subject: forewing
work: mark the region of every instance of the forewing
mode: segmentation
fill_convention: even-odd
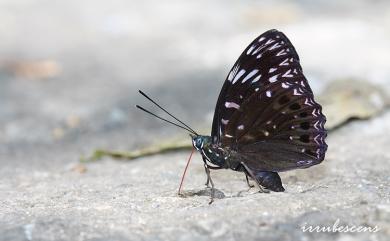
[[[214,143],[219,143],[224,141],[225,127],[230,118],[246,99],[256,92],[262,89],[270,82],[275,82],[279,74],[285,74],[285,76],[290,76],[296,73],[292,72],[285,73],[291,69],[296,72],[301,71],[301,67],[299,64],[299,58],[292,44],[284,34],[276,30],[269,30],[258,37],[248,46],[240,56],[232,68],[227,77],[222,88],[216,105],[211,134],[213,138]],[[311,92],[310,88],[307,83],[301,83]],[[295,80],[291,78],[289,82],[294,83]]]
[[[263,168],[265,162],[271,165],[266,170],[275,171],[307,167],[322,162],[327,146],[325,142],[326,132],[324,128],[325,118],[321,111],[321,106],[315,102],[312,92],[307,81],[302,72],[297,53],[291,43],[284,34],[275,30],[271,30],[257,37],[244,51],[231,70],[224,84],[217,103],[213,122],[212,135],[214,143],[229,147],[237,151],[253,169]]]

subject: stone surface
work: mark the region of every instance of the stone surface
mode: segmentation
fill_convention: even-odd
[[[318,99],[322,106],[327,118],[326,127],[329,130],[339,127],[347,122],[347,121],[357,119],[368,119],[376,116],[388,108],[390,103],[390,99],[386,92],[385,92],[379,87],[366,82],[353,79],[347,80],[342,80],[340,79],[326,87],[322,95],[320,95]]]
[[[15,169],[10,165],[1,168],[2,181],[0,188],[2,196],[0,210],[1,233],[11,240],[26,240],[30,234],[36,240],[83,240],[94,239],[131,240],[135,239],[158,240],[208,240],[212,238],[219,240],[253,240],[260,238],[293,240],[318,236],[325,240],[335,239],[342,240],[350,237],[354,240],[386,240],[390,231],[389,221],[390,217],[389,154],[384,150],[390,143],[388,136],[390,129],[390,112],[369,121],[355,122],[334,132],[328,139],[329,149],[326,160],[320,165],[309,169],[288,172],[281,175],[286,189],[286,193],[257,193],[256,188],[248,191],[243,174],[225,170],[211,172],[220,194],[212,205],[208,204],[209,198],[204,186],[205,176],[200,157],[196,156],[193,161],[184,184],[185,198],[177,196],[178,184],[188,153],[175,153],[150,157],[127,162],[119,162],[108,159],[98,162],[85,164],[86,171],[79,172],[77,162],[65,165],[53,171],[42,168],[31,169],[24,167]],[[333,226],[338,218],[341,225],[379,227],[379,231],[375,233],[314,233],[302,232],[301,228],[305,225]]]
[[[304,70],[316,94],[321,93],[330,82],[343,78],[361,79],[389,94],[390,61],[389,54],[390,4],[386,1],[305,1],[251,1],[246,4],[235,1],[122,1],[98,2],[89,0],[75,1],[17,1],[5,0],[0,2],[0,171],[0,240],[273,240],[386,240],[390,236],[389,155],[390,112],[385,110],[370,120],[351,122],[331,133],[328,139],[329,149],[326,159],[322,164],[309,169],[281,173],[286,192],[263,194],[248,189],[242,174],[226,170],[211,172],[220,197],[211,206],[204,186],[205,176],[199,155],[192,162],[184,186],[185,198],[176,195],[180,177],[189,153],[179,152],[153,156],[128,162],[105,159],[98,162],[80,164],[79,158],[97,148],[131,150],[165,140],[181,131],[138,113],[132,105],[147,103],[136,93],[136,89],[144,89],[194,128],[201,127],[210,121],[217,96],[226,74],[243,48],[258,34],[270,28],[282,29],[289,36],[299,52]],[[302,232],[304,226],[333,226],[338,221],[340,226],[353,225],[380,228],[376,233],[364,232]]]

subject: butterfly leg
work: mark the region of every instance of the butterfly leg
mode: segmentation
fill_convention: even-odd
[[[209,186],[210,180],[209,174],[208,176],[207,174],[209,171],[207,165],[205,164],[204,166],[207,177],[206,183],[205,184],[207,188],[211,186]]]
[[[211,185],[211,194],[209,204],[212,204],[214,200],[215,195],[215,191],[214,184],[211,178],[210,171],[210,170],[206,165],[205,168],[207,176],[207,183],[208,185],[208,181]]]
[[[203,158],[205,171],[207,176],[207,179],[205,184],[209,189],[209,184],[211,184],[211,198],[209,204],[213,203],[215,195],[215,190],[213,180],[211,179],[210,170],[210,169],[215,170],[219,169],[223,169],[222,167],[216,166],[212,166],[207,163],[207,160],[204,156]]]
[[[204,158],[203,157],[205,171],[207,176],[206,184],[205,182],[206,187],[210,187],[209,184],[211,179],[209,174],[208,174],[210,169],[214,170],[221,169],[223,168],[219,167],[214,167],[207,164],[207,160]]]
[[[251,169],[247,166],[246,165],[245,163],[241,162],[241,165],[245,168],[245,172],[248,177],[248,173],[250,177],[251,176],[256,182],[254,183],[256,183],[260,190],[260,192],[265,193],[269,193],[269,190],[263,188],[261,184],[257,181],[256,177]]]
[[[254,187],[254,185],[250,184],[249,181],[248,175],[245,171],[246,180],[247,184],[249,188],[249,189]]]
[[[211,187],[209,186],[210,180],[210,172],[208,168],[207,160],[203,157],[205,171],[207,176],[207,179],[205,184],[207,188]]]

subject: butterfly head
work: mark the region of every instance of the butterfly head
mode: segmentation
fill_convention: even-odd
[[[191,135],[192,139],[193,146],[199,151],[201,150],[205,147],[211,144],[211,138],[210,136],[206,136],[196,135],[198,136]]]

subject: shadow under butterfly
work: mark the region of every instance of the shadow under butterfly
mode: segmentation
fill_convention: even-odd
[[[323,162],[327,148],[325,141],[327,133],[324,127],[326,119],[322,112],[322,108],[314,99],[313,93],[302,71],[297,52],[289,40],[283,33],[276,30],[269,30],[258,37],[245,49],[230,71],[220,93],[216,106],[212,126],[211,136],[198,135],[194,130],[171,114],[140,90],[140,93],[178,122],[169,121],[137,105],[138,108],[160,119],[177,126],[190,132],[193,146],[202,156],[207,177],[206,186],[211,185],[211,204],[215,193],[214,184],[210,175],[210,170],[230,168],[235,171],[243,172],[250,187],[248,177],[254,180],[262,192],[274,191],[279,192],[284,191],[279,172],[300,168],[306,168]],[[188,161],[179,190],[179,195],[185,173],[188,166]]]

